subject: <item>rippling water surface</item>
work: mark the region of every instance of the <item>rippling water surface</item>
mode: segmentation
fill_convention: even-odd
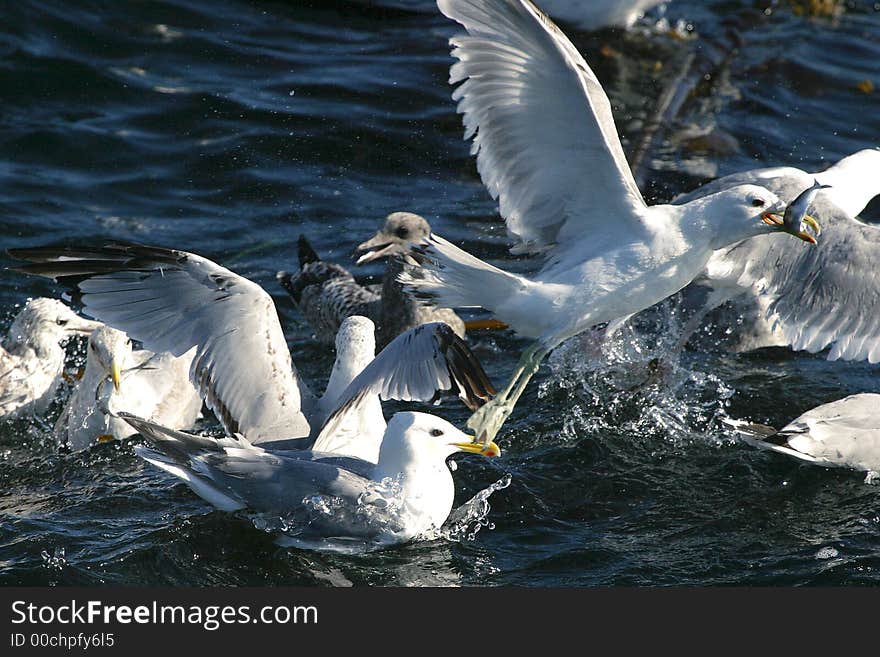
[[[504,432],[502,460],[458,459],[456,478],[460,503],[510,473],[511,484],[491,495],[488,523],[481,531],[352,557],[282,547],[247,519],[214,511],[182,484],[138,460],[129,445],[103,445],[85,454],[58,455],[49,436],[58,406],[44,419],[0,424],[0,578],[4,584],[378,584],[411,585],[875,584],[880,582],[880,487],[865,485],[861,474],[812,468],[736,444],[718,422],[725,414],[781,425],[808,408],[855,391],[880,391],[877,366],[826,362],[820,357],[773,349],[746,355],[691,351],[659,378],[645,364],[657,346],[624,338],[608,362],[590,364],[574,344],[563,347],[542,370]],[[477,176],[447,84],[451,24],[424,2],[200,2],[193,0],[122,3],[21,0],[6,7],[0,33],[0,247],[92,242],[113,238],[184,248],[206,255],[263,284],[274,295],[299,369],[314,380],[325,380],[334,355],[311,342],[308,330],[273,278],[276,270],[295,266],[294,239],[305,233],[325,257],[343,262],[389,211],[407,209],[426,215],[440,233],[491,261],[511,266],[502,222]],[[736,29],[742,41],[719,74],[699,87],[647,159],[646,196],[661,201],[717,175],[755,166],[789,163],[809,169],[880,141],[880,13],[871,2],[849,3],[838,18],[804,18],[786,2],[684,0],[670,4],[664,17],[692,38],[675,38],[656,29],[657,13],[631,34],[570,32],[607,87],[627,149],[638,142],[659,94],[689,52]],[[503,333],[476,335],[471,342],[497,382],[504,380],[524,343]],[[0,270],[0,326],[7,327],[16,308],[29,296],[58,294],[49,283]],[[467,413],[447,402],[442,415],[463,424]],[[357,272],[365,278],[381,275],[381,264]]]

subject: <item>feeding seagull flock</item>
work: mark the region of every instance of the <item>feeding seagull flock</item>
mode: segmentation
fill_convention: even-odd
[[[531,0],[436,0],[440,12],[462,28],[452,39],[450,81],[480,178],[505,222],[513,253],[531,268],[528,275],[486,262],[433,232],[422,215],[392,211],[374,236],[356,246],[358,264],[388,259],[381,285],[369,285],[339,264],[324,261],[303,235],[298,241],[298,271],[279,271],[273,283],[287,292],[319,344],[335,346],[335,361],[321,396],[295,365],[273,297],[261,285],[195,252],[112,240],[97,246],[60,244],[8,249],[18,272],[54,279],[70,303],[42,297],[27,302],[12,323],[0,351],[0,419],[46,418],[51,402],[61,396],[67,340],[88,335],[84,368],[55,421],[56,445],[76,453],[102,443],[136,437],[135,453],[221,511],[281,517],[296,546],[339,549],[353,541],[371,548],[436,536],[453,511],[456,489],[448,458],[458,454],[500,457],[501,430],[546,356],[568,339],[586,332],[609,334],[631,317],[674,295],[702,294],[706,297],[683,331],[682,344],[712,310],[727,302],[751,319],[749,330],[770,336],[754,347],[773,343],[815,353],[829,348],[828,359],[880,361],[880,279],[873,273],[880,254],[877,227],[856,218],[880,190],[880,148],[866,148],[817,173],[784,166],[746,171],[712,181],[667,203],[647,204],[626,161],[608,96],[592,69],[565,34]],[[778,431],[744,420],[729,421],[744,442],[814,464],[864,470],[872,482],[880,469],[877,394],[861,394],[817,407]],[[497,392],[465,336],[467,325],[455,311],[478,307],[517,336],[530,341],[507,384]],[[547,0],[548,13],[587,29],[630,26],[658,0],[583,3]],[[467,433],[453,423],[446,397],[458,397],[471,413]]]

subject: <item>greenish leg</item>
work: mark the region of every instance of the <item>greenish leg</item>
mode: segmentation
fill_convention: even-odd
[[[478,439],[487,443],[493,440],[503,424],[510,415],[515,405],[525,390],[529,381],[537,371],[541,362],[549,350],[543,348],[539,343],[535,343],[523,353],[511,379],[508,385],[491,401],[474,413],[468,421],[467,426],[474,431]]]

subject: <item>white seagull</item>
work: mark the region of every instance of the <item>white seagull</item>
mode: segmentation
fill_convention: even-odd
[[[61,381],[66,355],[61,343],[73,335],[90,333],[102,325],[80,317],[60,301],[46,298],[30,299],[14,320],[0,346],[0,419],[11,419],[28,415],[40,415],[47,409]]]
[[[192,353],[177,358],[168,353],[155,354],[147,350],[133,350],[132,340],[124,333],[108,326],[103,326],[93,332],[89,338],[84,372],[55,426],[55,437],[58,444],[74,451],[79,451],[109,440],[122,440],[137,434],[131,425],[116,416],[115,412],[124,411],[175,429],[187,429],[193,426],[200,414],[203,400],[188,379]]]
[[[866,483],[873,483],[880,475],[880,394],[864,393],[854,395],[819,406],[803,414],[778,431],[770,427],[739,421],[728,421],[743,437],[750,444],[790,456],[806,462],[827,467],[844,467],[867,472]]]
[[[498,203],[510,234],[518,241],[513,253],[542,253],[546,262],[532,278],[506,272],[474,257],[434,234],[425,243],[427,277],[405,279],[414,289],[448,307],[481,306],[524,336],[537,341],[525,352],[508,387],[470,419],[469,426],[491,441],[546,354],[566,339],[599,324],[616,321],[648,307],[681,289],[703,271],[713,251],[752,236],[783,230],[761,219],[779,206],[777,196],[756,185],[742,185],[680,206],[646,206],[626,162],[613,120],[610,103],[594,73],[563,33],[528,0],[437,0],[441,12],[462,24],[468,33],[452,38],[453,56],[460,60],[451,67],[450,83],[462,83],[454,92],[483,182]]]
[[[362,539],[379,546],[430,536],[432,531],[439,530],[449,515],[454,501],[454,483],[446,458],[461,452],[493,457],[501,454],[496,444],[483,445],[438,416],[415,412],[397,412],[387,424],[376,463],[346,457],[334,451],[266,450],[240,437],[216,439],[178,432],[123,413],[123,417],[151,442],[151,447],[136,447],[138,454],[152,464],[184,480],[194,492],[220,510],[266,512],[283,519],[289,536],[340,540]]]
[[[743,184],[760,184],[773,192],[785,203],[791,203],[800,192],[816,182],[831,188],[819,191],[810,211],[822,224],[821,249],[804,249],[782,237],[749,239],[717,251],[711,256],[704,271],[691,285],[710,290],[702,309],[692,317],[684,331],[684,340],[698,326],[706,312],[731,300],[734,312],[747,318],[740,349],[787,345],[795,349],[816,353],[831,345],[828,359],[880,361],[880,279],[876,272],[880,254],[880,227],[862,222],[855,218],[880,191],[880,148],[862,150],[844,158],[823,172],[809,173],[795,167],[777,167],[753,170],[725,176],[675,200],[677,204],[691,202],[705,195]]]
[[[101,247],[44,247],[8,250],[12,257],[30,262],[15,268],[19,271],[50,277],[69,288],[86,313],[124,332],[155,352],[168,352],[179,357],[194,349],[189,378],[229,435],[239,434],[254,444],[284,441],[301,448],[316,439],[315,448],[376,462],[385,427],[379,399],[433,401],[441,391],[454,391],[473,410],[495,394],[486,374],[465,343],[444,323],[427,324],[398,336],[374,359],[374,325],[362,317],[347,318],[337,336],[338,358],[323,399],[315,399],[293,365],[272,298],[259,285],[194,253],[139,245],[114,243]]]
[[[537,4],[544,12],[557,19],[572,23],[583,30],[596,30],[607,27],[629,28],[650,9],[670,0],[541,0]]]

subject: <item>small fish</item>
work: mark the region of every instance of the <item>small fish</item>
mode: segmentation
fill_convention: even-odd
[[[808,223],[819,235],[821,230],[814,218],[807,214],[810,207],[816,195],[820,190],[830,188],[830,185],[823,185],[814,179],[814,185],[800,193],[796,199],[786,207],[783,217],[783,223],[789,230],[803,230],[803,223]]]
[[[804,234],[804,224],[811,228],[818,237],[821,233],[821,227],[815,218],[807,213],[816,195],[820,190],[830,188],[830,185],[823,185],[814,179],[814,184],[800,193],[792,202],[788,204],[782,216],[777,213],[767,213],[764,218],[765,223],[773,223],[784,226],[788,232]],[[809,241],[816,243],[814,239]]]

